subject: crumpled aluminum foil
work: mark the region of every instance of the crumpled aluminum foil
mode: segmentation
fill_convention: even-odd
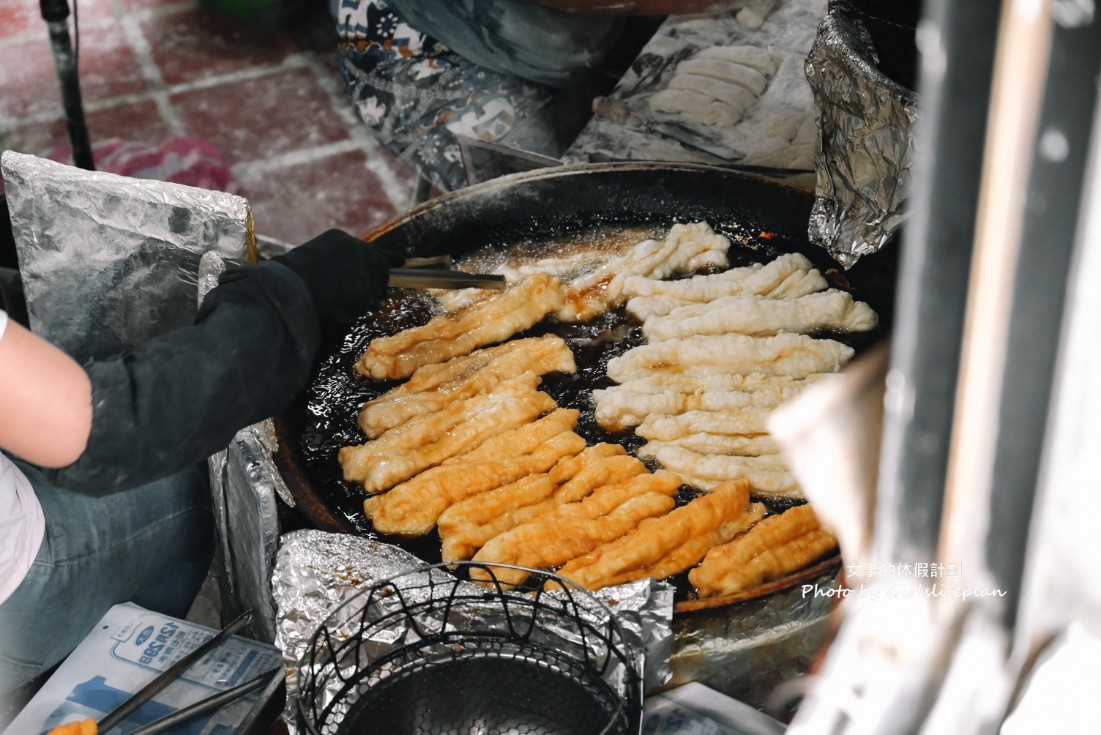
[[[211,250],[236,263],[243,262],[254,246],[251,214],[247,201],[239,196],[159,181],[135,179],[102,172],[89,171],[7,150],[0,160],[32,330],[62,348],[79,361],[112,356],[151,337],[193,322],[199,256]]]
[[[310,661],[312,638],[322,624],[337,637],[359,635],[364,622],[356,603],[364,591],[395,577],[416,581],[409,571],[451,577],[438,568],[426,572],[424,561],[397,547],[364,537],[313,530],[298,530],[283,535],[272,580],[272,592],[278,606],[276,644],[283,652],[288,668],[288,715],[293,715],[303,667],[317,666]],[[590,608],[580,596],[580,613],[595,625],[611,611],[622,631],[627,650],[634,652],[633,668],[641,673],[645,659],[649,676],[668,678],[668,652],[671,648],[672,587],[649,579],[597,592]],[[500,605],[491,601],[484,605],[475,605],[447,620],[463,625],[462,616],[480,629],[508,630]],[[408,630],[378,627],[362,644],[368,660],[380,650],[389,650],[405,643]],[[540,616],[542,633],[561,648],[581,644],[576,632],[554,615]],[[406,600],[416,600],[418,594],[428,594],[413,584],[402,584]],[[628,671],[611,668],[604,680],[622,682]],[[382,596],[378,604],[384,608],[390,600],[400,609],[399,599]]]
[[[671,657],[672,677],[667,687],[694,682],[701,683],[759,709],[771,709],[780,697],[806,675],[814,658],[829,640],[830,614],[838,599],[808,592],[802,584],[786,590],[761,598],[723,607],[679,615],[674,620],[674,649]],[[837,587],[840,571],[834,570],[808,582],[813,589],[826,590]]]
[[[808,231],[810,240],[828,251],[844,268],[851,268],[862,256],[875,253],[891,239],[906,217],[905,204],[908,193],[913,152],[911,129],[917,117],[916,94],[891,80],[876,68],[877,61],[872,41],[862,23],[833,8],[821,24],[804,68],[814,95],[818,116],[819,140],[816,158],[816,200],[813,206]]]

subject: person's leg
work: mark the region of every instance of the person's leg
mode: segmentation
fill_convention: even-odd
[[[98,499],[51,487],[33,467],[18,463],[36,490],[45,515],[46,533],[33,567],[18,589],[0,607],[0,693],[10,692],[56,664],[71,652],[112,605],[127,601],[179,618],[185,615],[209,569],[214,545],[214,531],[206,471],[195,465],[169,477],[138,488]]]
[[[529,0],[453,0],[449,2],[434,0],[385,0],[386,4],[414,28],[440,41],[462,57],[481,67],[536,83],[553,87],[566,87],[580,82],[612,49],[624,25],[624,18],[616,15],[591,15],[566,13],[542,6]]]

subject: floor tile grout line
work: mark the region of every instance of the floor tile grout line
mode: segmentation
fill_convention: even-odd
[[[235,163],[232,167],[235,177],[246,177],[259,175],[321,160],[338,154],[352,152],[361,150],[359,143],[350,139],[317,146],[301,148],[250,161]]]
[[[154,58],[149,44],[140,27],[140,20],[136,14],[129,14],[122,18],[122,25],[124,36],[138,64],[143,78],[150,92],[151,98],[170,134],[179,135],[185,132],[184,127],[169,99],[164,78]]]

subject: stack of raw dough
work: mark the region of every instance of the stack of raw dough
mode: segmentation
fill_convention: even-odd
[[[740,122],[766,89],[769,79],[777,70],[778,60],[766,50],[748,45],[718,46],[703,49],[677,65],[667,87],[651,97],[649,104],[654,111],[684,116],[701,124],[728,127]]]

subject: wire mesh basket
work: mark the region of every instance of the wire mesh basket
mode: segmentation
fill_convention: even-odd
[[[641,711],[640,654],[634,651],[608,607],[579,587],[554,575],[534,571],[521,589],[500,581],[491,566],[471,562],[428,566],[373,585],[337,608],[318,626],[301,664],[297,709],[299,729],[313,735],[429,734],[498,735],[638,735]],[[552,579],[561,589],[545,593],[543,583]],[[472,570],[480,581],[469,581]]]

